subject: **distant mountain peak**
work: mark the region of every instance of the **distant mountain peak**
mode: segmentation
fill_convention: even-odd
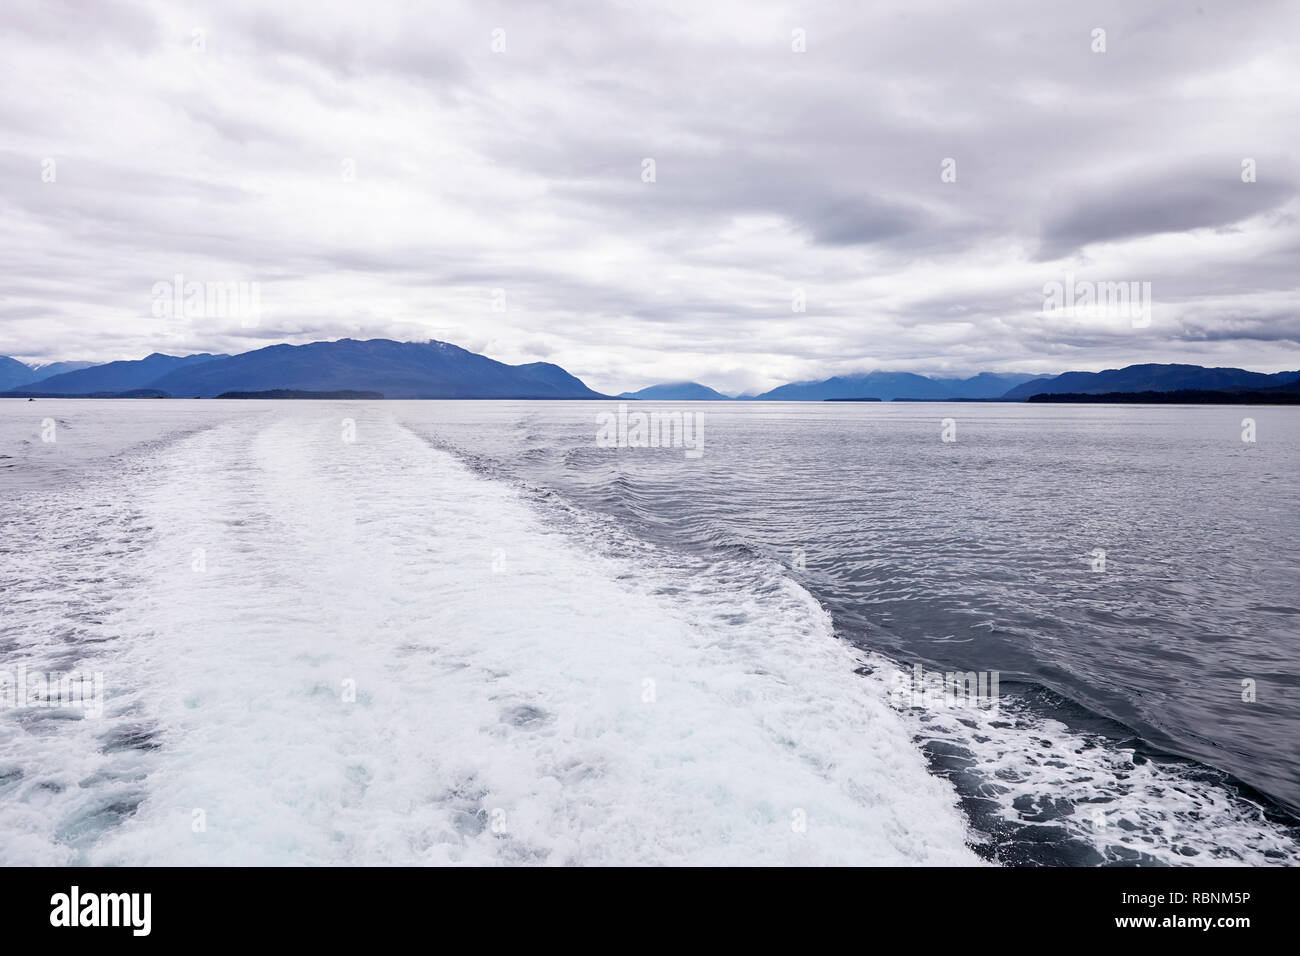
[[[185,365],[200,364],[225,357],[203,353],[185,356],[173,356],[155,352],[143,359],[111,362],[56,374],[40,375],[34,380],[21,386],[24,391],[49,394],[119,393],[149,387],[153,379]]]
[[[169,373],[154,381],[151,386],[179,396],[209,397],[228,392],[256,392],[282,390],[309,392],[365,391],[382,393],[386,398],[481,399],[563,399],[604,397],[556,364],[544,363],[509,365],[442,341],[400,342],[388,339],[358,340],[347,338],[329,342],[315,342],[300,346],[272,346]]]
[[[620,393],[619,398],[634,400],[684,401],[726,401],[732,398],[709,387],[693,381],[683,381],[649,386],[634,392]]]
[[[1006,392],[1003,397],[1008,400],[1025,400],[1037,394],[1091,394],[1157,392],[1188,390],[1216,390],[1234,388],[1267,388],[1290,383],[1300,378],[1300,372],[1261,373],[1237,368],[1215,367],[1170,363],[1144,363],[1098,372],[1071,371],[1022,383]]]
[[[846,373],[818,381],[801,382],[780,386],[756,396],[756,400],[807,401],[823,401],[829,399],[879,398],[883,400],[913,399],[924,400],[969,399],[991,399],[999,397],[1009,388],[1028,379],[1028,375],[1009,373],[983,373],[964,379],[935,378],[911,372],[876,370]]]

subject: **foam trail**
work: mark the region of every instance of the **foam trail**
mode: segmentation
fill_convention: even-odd
[[[951,785],[929,774],[904,722],[885,700],[884,676],[858,677],[854,652],[833,637],[828,616],[805,591],[776,573],[760,578],[703,565],[686,574],[649,547],[597,542],[592,530],[558,522],[512,486],[480,478],[391,419],[382,405],[284,404],[267,416],[234,420],[138,455],[115,477],[80,484],[46,515],[10,585],[20,623],[12,655],[104,670],[110,705],[103,721],[0,716],[0,862],[122,864],[418,864],[422,863],[975,864]],[[41,586],[70,606],[95,606],[57,646],[50,630],[67,615],[35,597]],[[343,441],[344,416],[356,418],[356,442]],[[103,518],[100,537],[86,534],[91,516]]]

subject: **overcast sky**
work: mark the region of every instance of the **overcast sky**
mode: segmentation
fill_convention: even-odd
[[[732,391],[879,367],[951,375],[987,370],[1051,372],[1170,360],[1272,371],[1300,368],[1300,154],[1300,3],[1240,0],[953,2],[424,3],[142,3],[6,0],[0,8],[0,352],[32,361],[137,358],[151,352],[224,352],[342,337],[446,340],[506,362],[554,361],[603,392],[689,378]],[[1151,324],[1043,313],[1045,283],[1076,280],[1151,282]],[[157,316],[154,289],[179,273],[188,282],[259,282],[261,318]]]

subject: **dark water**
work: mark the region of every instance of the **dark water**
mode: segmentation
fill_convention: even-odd
[[[1294,862],[1294,812],[1300,808],[1300,559],[1296,553],[1300,412],[1286,408],[751,403],[640,405],[640,411],[686,411],[704,416],[704,455],[691,460],[678,448],[598,448],[596,414],[617,407],[582,403],[428,403],[406,419],[410,427],[490,473],[548,490],[619,519],[654,542],[710,555],[745,551],[780,562],[830,610],[841,637],[911,667],[999,672],[1006,703],[1000,720],[919,733],[935,771],[954,779],[972,822],[990,838],[985,854],[1005,862],[1067,863],[1270,860]],[[1152,853],[1114,852],[1105,839],[1087,839],[1086,815],[1102,811],[1121,827],[1150,828]],[[941,441],[942,419],[956,420],[956,442]],[[1256,442],[1242,441],[1244,417],[1255,420]],[[1098,548],[1105,551],[1104,570],[1094,570]]]

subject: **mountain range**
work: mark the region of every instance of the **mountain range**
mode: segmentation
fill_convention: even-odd
[[[1067,372],[1052,378],[1039,378],[1018,385],[1001,396],[1008,401],[1026,400],[1036,394],[1098,394],[1114,392],[1130,392],[1190,390],[1219,390],[1235,388],[1267,388],[1300,380],[1300,371],[1272,373],[1261,373],[1233,368],[1210,368],[1181,364],[1141,364],[1099,372]]]
[[[176,356],[154,353],[143,359],[105,363],[63,362],[37,367],[0,355],[0,396],[91,396],[129,395],[212,398],[230,393],[304,397],[332,393],[372,393],[391,399],[607,399],[556,364],[538,362],[511,366],[442,341],[406,342],[346,339],[302,345],[274,345],[237,355],[207,354]],[[1024,401],[1038,395],[1090,395],[1177,391],[1259,390],[1300,383],[1300,371],[1271,373],[1180,364],[1142,364],[1097,372],[1071,371],[1052,377],[984,372],[966,379],[929,377],[909,372],[876,371],[784,385],[755,396],[730,397],[697,382],[667,383],[620,394],[619,399],[646,401],[815,401],[858,399],[937,401],[952,400]]]
[[[230,392],[292,391],[301,392],[371,391],[390,399],[466,399],[483,398],[544,399],[605,398],[558,366],[548,363],[508,365],[444,342],[404,343],[381,339],[362,341],[345,339],[301,345],[275,345],[233,356],[203,354],[180,357],[154,354],[137,361],[120,361],[53,376],[20,389],[25,394],[67,394],[117,392],[145,389],[159,391],[174,397],[210,398]]]
[[[1141,364],[1098,372],[1069,371],[1053,377],[985,372],[965,379],[933,378],[912,373],[879,371],[783,385],[760,394],[740,398],[759,401],[818,401],[860,399],[931,401],[957,400],[1024,401],[1036,395],[1071,394],[1086,395],[1177,391],[1213,391],[1274,388],[1300,382],[1300,371],[1264,373],[1232,368],[1210,368],[1181,364]],[[651,387],[618,396],[629,399],[688,400],[716,400],[728,397],[695,382]]]
[[[23,391],[68,394],[99,392],[117,392],[151,387],[150,383],[176,369],[204,363],[228,356],[203,353],[181,357],[154,353],[141,360],[111,362],[53,375],[26,386]]]
[[[31,365],[6,356],[0,356],[0,392],[19,388],[26,385],[35,383],[57,374],[91,367],[97,363],[85,361],[71,361],[51,363],[43,365]]]
[[[1010,389],[1032,379],[1032,375],[983,373],[966,379],[938,379],[907,372],[872,371],[868,373],[834,377],[821,381],[786,384],[756,396],[754,401],[821,401],[829,399],[874,398],[885,400],[993,399],[1002,397]]]
[[[671,401],[724,401],[733,400],[731,396],[723,394],[707,386],[692,381],[650,386],[635,392],[625,392],[616,397],[623,399]]]

